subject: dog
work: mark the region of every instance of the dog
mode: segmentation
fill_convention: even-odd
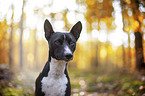
[[[48,20],[46,18],[44,25],[45,37],[48,42],[49,46],[49,57],[47,62],[44,67],[42,71],[37,78],[35,84],[35,96],[70,96],[71,94],[71,88],[70,81],[67,70],[67,64],[69,61],[73,59],[73,54],[76,48],[76,43],[80,35],[82,28],[82,23],[79,21],[73,26],[69,33],[63,32],[54,32],[52,26]]]

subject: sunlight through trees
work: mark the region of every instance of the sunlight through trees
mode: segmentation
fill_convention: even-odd
[[[144,96],[145,91],[145,87],[144,83],[145,79],[145,65],[144,61],[145,57],[145,0],[0,0],[0,94],[19,96],[24,95],[28,96],[33,95],[33,84],[37,74],[41,71],[44,65],[48,59],[48,49],[49,51],[48,43],[45,39],[44,34],[44,22],[47,18],[51,23],[53,27],[55,32],[69,32],[71,27],[78,21],[82,21],[82,31],[79,39],[77,45],[76,50],[74,54],[74,59],[68,64],[70,72],[69,72],[72,78],[72,96],[126,96],[126,94],[129,96]],[[15,76],[15,81],[11,78]]]
[[[91,68],[92,66],[96,66],[100,65],[105,66],[115,66],[128,68],[129,70],[133,70],[136,68],[140,70],[145,67],[144,60],[144,40],[145,18],[144,14],[145,10],[144,6],[145,2],[142,0],[69,0],[71,1],[63,0],[64,1],[56,0],[35,0],[35,2],[32,0],[17,0],[19,1],[11,0],[6,1],[0,1],[0,27],[1,25],[0,34],[0,50],[1,54],[0,64],[7,64],[11,66],[17,67],[21,66],[21,67],[41,68],[46,61],[48,57],[48,46],[46,41],[44,37],[44,33],[43,24],[45,19],[48,18],[51,22],[54,27],[55,31],[69,32],[70,29],[75,22],[81,21],[83,25],[83,29],[80,37],[76,52],[72,63],[77,64],[69,66],[75,66],[81,69]]]

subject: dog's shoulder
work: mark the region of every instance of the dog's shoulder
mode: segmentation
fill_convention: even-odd
[[[48,60],[44,67],[41,73],[42,73],[43,77],[47,77],[48,75],[49,69],[50,71],[50,65]]]
[[[36,80],[36,83],[42,80],[43,77],[47,77],[48,75],[48,74],[50,67],[49,62],[47,62],[44,67],[42,71],[39,75]]]
[[[35,82],[35,86],[36,90],[35,89],[35,94],[38,94],[35,96],[44,96],[44,94],[45,93],[41,92],[41,82],[43,78],[44,77],[48,76],[49,66],[50,68],[49,62],[47,62],[44,67],[42,71],[37,78]]]

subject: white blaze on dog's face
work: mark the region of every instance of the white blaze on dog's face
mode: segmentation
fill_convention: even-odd
[[[68,46],[66,45],[64,48],[64,54],[72,54],[72,52]]]
[[[69,47],[66,45],[64,48],[64,54],[73,54]],[[64,39],[66,39],[66,36],[64,34]]]
[[[45,20],[44,27],[45,32],[45,36],[49,43],[49,52],[51,56],[52,57],[58,60],[64,60],[68,62],[69,61],[73,59],[73,53],[76,47],[76,42],[78,39],[80,35],[82,29],[82,25],[80,21],[78,22],[74,25],[69,33],[65,33],[64,31],[64,33],[60,32],[54,32],[52,27],[49,21],[47,20]]]

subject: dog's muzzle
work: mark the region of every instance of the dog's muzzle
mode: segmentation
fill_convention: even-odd
[[[64,60],[68,62],[69,61],[73,59],[73,54],[69,53],[68,54],[64,54]]]

